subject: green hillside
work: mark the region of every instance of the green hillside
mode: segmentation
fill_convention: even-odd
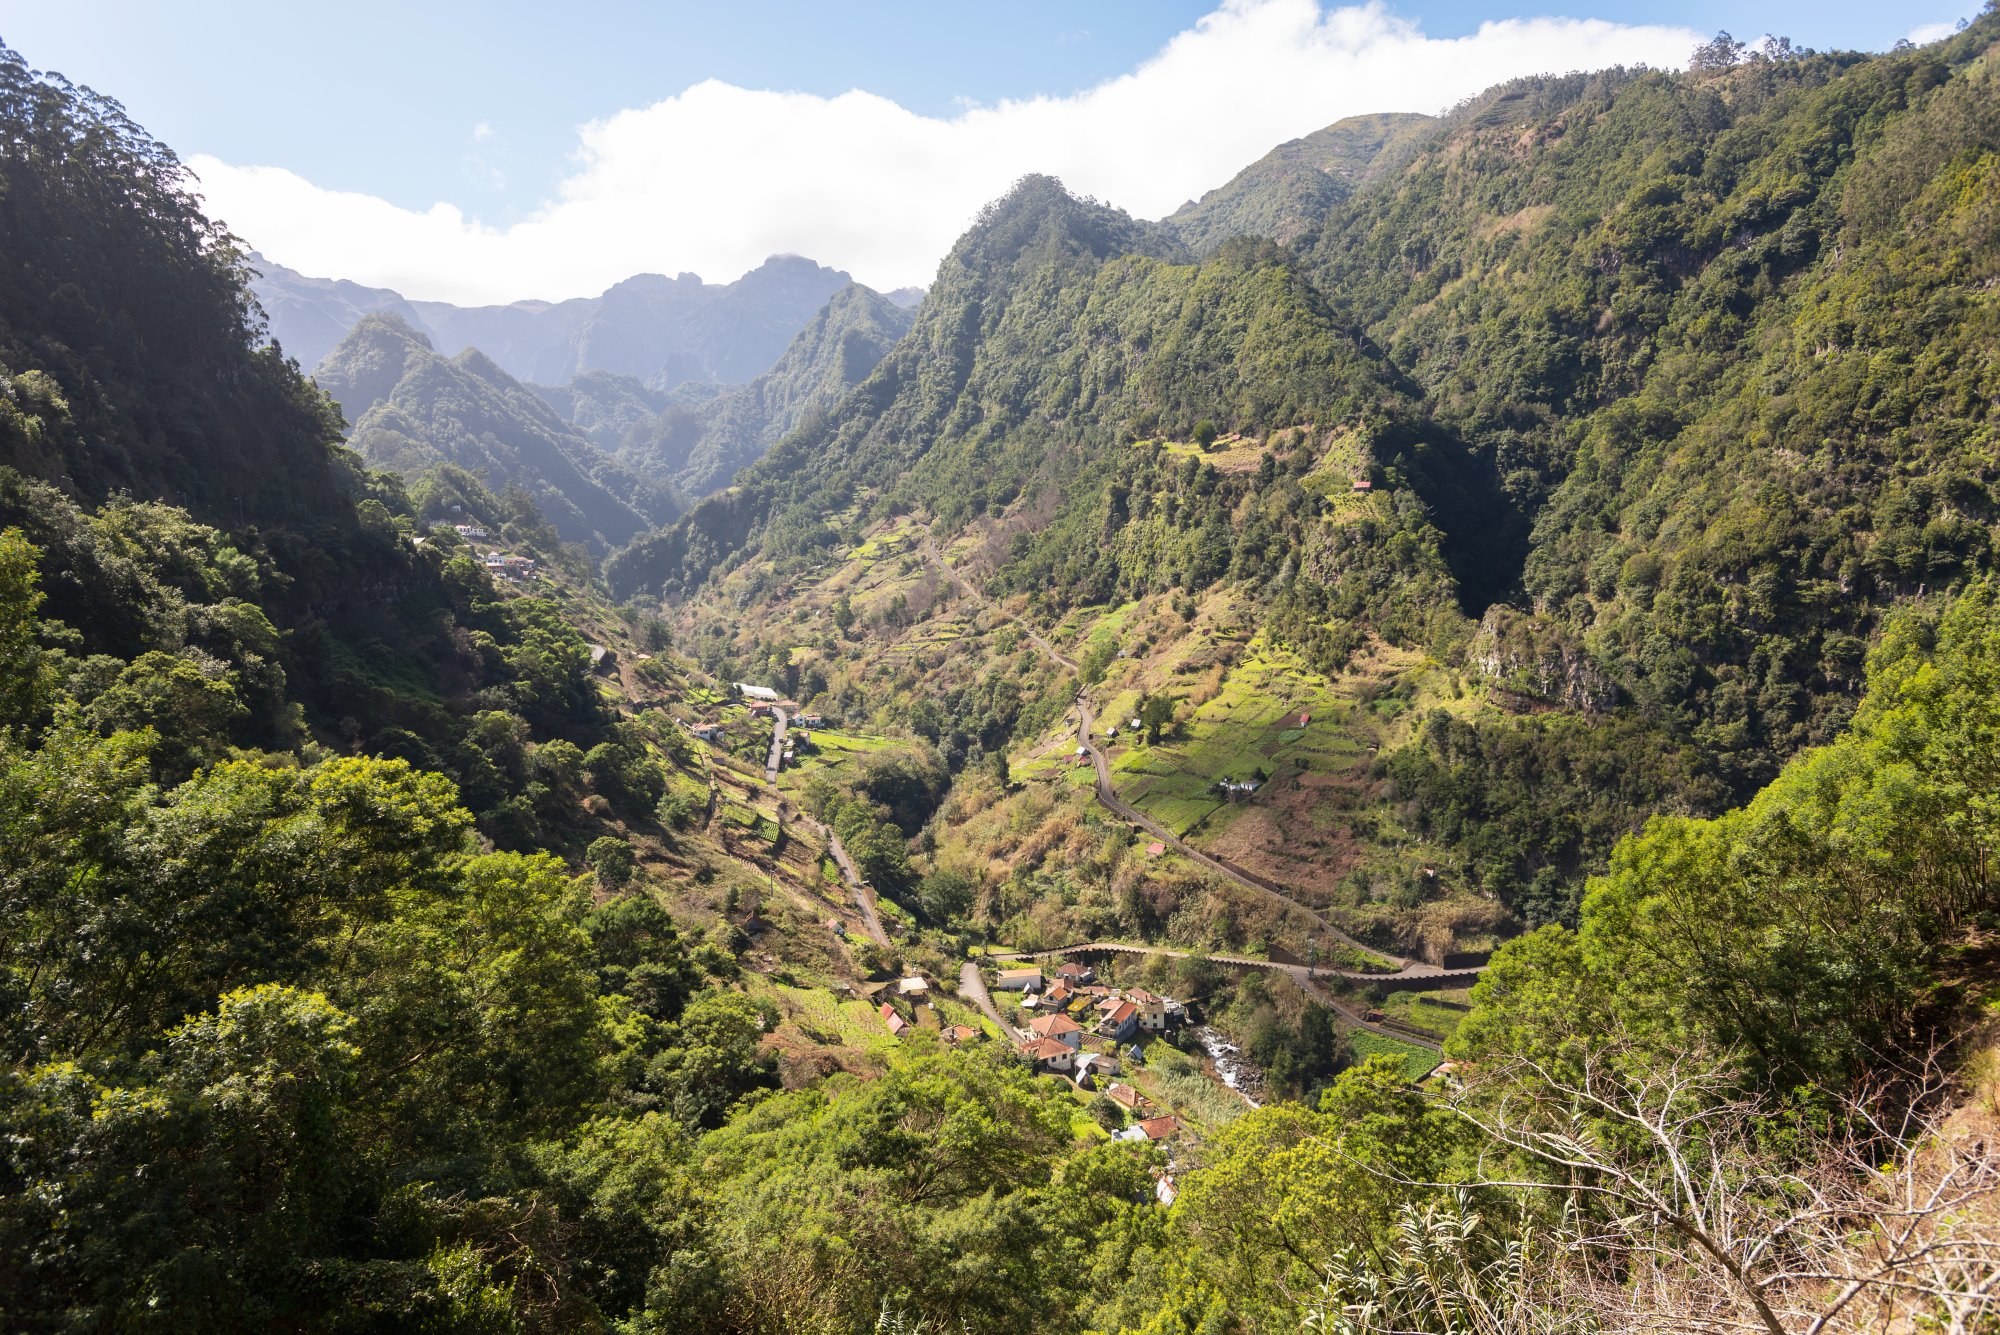
[[[309,380],[266,344],[244,259],[173,156],[111,102],[0,49],[0,1330],[376,1335],[1459,1334],[1992,1332],[2000,1307],[2000,579],[1992,539],[2000,504],[2000,11],[1951,36],[1877,56],[1705,43],[1686,72],[1620,70],[1517,81],[1432,118],[1360,117],[1291,143],[1160,224],[1027,176],[978,215],[911,314],[860,286],[841,289],[769,372],[734,391],[665,393],[609,372],[530,390],[473,349],[448,359],[392,315],[366,315]],[[605,298],[642,333],[689,277],[623,283]],[[833,271],[780,257],[752,275],[792,310]]]
[[[655,520],[674,512],[670,494],[645,486],[601,454],[530,391],[472,348],[448,360],[436,354],[427,340],[392,315],[366,315],[317,368],[314,379],[352,421],[349,443],[369,465],[413,478],[444,463],[463,468],[497,490],[513,484],[525,490],[565,540],[602,551],[622,545]]]
[[[1255,235],[1289,245],[1317,234],[1327,215],[1365,182],[1393,171],[1431,124],[1430,117],[1405,113],[1353,116],[1278,147],[1220,187],[1185,205],[1163,220],[1161,225],[1198,253],[1207,253],[1229,237]]]

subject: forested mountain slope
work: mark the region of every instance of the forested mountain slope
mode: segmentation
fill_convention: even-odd
[[[604,550],[615,548],[676,509],[669,493],[646,486],[603,456],[536,396],[474,348],[448,360],[436,353],[425,338],[390,314],[366,316],[320,365],[315,378],[352,422],[349,443],[369,464],[413,478],[445,462],[464,468],[496,490],[516,484],[527,492],[565,540]]]
[[[1994,15],[1930,49],[1513,85],[1460,109],[1331,213],[1308,252],[1238,235],[1200,260],[1162,230],[1029,177],[955,246],[909,332],[832,408],[811,414],[732,487],[615,559],[616,610],[526,497],[443,461],[409,484],[361,466],[329,401],[259,339],[240,254],[201,215],[177,162],[107,102],[0,51],[0,1302],[10,1329],[767,1335],[1054,1329],[1153,1334],[1985,1330],[2000,1292],[1999,886],[2000,573],[1989,570]],[[1172,1033],[1082,1038],[1114,1083],[1091,1089],[1029,1063],[984,982],[1002,952],[1082,941],[1099,982],[1183,1003]],[[447,361],[384,318],[344,367],[349,396],[384,413],[413,378],[447,422],[556,420],[477,354]],[[1331,927],[1410,953],[1503,943],[1470,993],[1359,973]],[[555,577],[496,583],[454,529],[475,522]],[[820,712],[790,759],[734,681]],[[1269,869],[1261,896],[1189,849]],[[592,382],[607,423],[651,392]],[[1389,1036],[1381,1011],[1442,1026],[1425,1045]]]
[[[727,484],[734,475],[811,416],[829,412],[866,377],[913,324],[913,312],[858,284],[849,284],[801,330],[776,364],[748,384],[706,401],[685,415],[668,412],[625,437],[615,457],[641,476],[669,478],[684,495],[701,498]]]
[[[1511,511],[1534,524],[1520,554],[1520,597],[1553,633],[1574,637],[1643,709],[1701,748],[1733,786],[1768,778],[1775,759],[1828,736],[1849,709],[1864,642],[1884,606],[1989,564],[1994,478],[1978,444],[1994,431],[1996,402],[1993,174],[2000,144],[2000,90],[1987,49],[1990,20],[1951,40],[1882,57],[1827,56],[1757,61],[1690,75],[1614,73],[1510,84],[1455,112],[1408,168],[1334,212],[1312,250],[1315,279],[1354,311],[1445,420],[1493,461]]]
[[[825,518],[860,502],[877,512],[924,504],[954,523],[1004,509],[1041,487],[1067,484],[1078,469],[1121,471],[1116,448],[1157,429],[1186,434],[1202,418],[1233,426],[1345,421],[1403,401],[1380,359],[1341,324],[1278,252],[1248,242],[1204,265],[1189,264],[1177,244],[1109,207],[1072,197],[1049,178],[1029,178],[989,209],[946,258],[909,334],[835,411],[780,443],[725,496],[706,501],[675,527],[636,544],[610,567],[615,589],[689,590],[754,539],[758,553],[783,565],[810,558],[839,540]]]
[[[1617,71],[1518,82],[1416,128],[1291,254],[1238,239],[1195,268],[1153,232],[1032,181],[998,204],[947,259],[912,334],[832,416],[785,441],[724,495],[618,557],[613,586],[685,596],[739,563],[776,596],[883,516],[912,510],[946,533],[997,523],[1010,533],[987,587],[1026,595],[1043,616],[1173,590],[1239,589],[1263,608],[1262,625],[1320,666],[1335,669],[1372,633],[1427,652],[1492,687],[1503,709],[1450,709],[1380,763],[1380,777],[1410,800],[1417,833],[1451,847],[1457,875],[1535,919],[1572,912],[1579,878],[1647,810],[1711,811],[1754,790],[1792,752],[1830,737],[1851,709],[1866,643],[1884,608],[1988,566],[1993,481],[1980,451],[1996,411],[1991,166],[2000,138],[1989,18],[1950,40],[1882,56],[1788,54],[1678,74]],[[1259,448],[1240,467],[1134,454],[1132,440],[1187,440],[1204,421]],[[1603,775],[1636,755],[1635,786],[1609,802]],[[1093,248],[1061,239],[1082,218],[1118,240]]]
[[[683,396],[698,405],[720,393],[714,387],[686,385],[677,394],[650,388],[637,378],[600,371],[587,371],[560,385],[531,384],[527,386],[575,429],[606,454],[614,453],[628,434],[656,416],[675,407]]]
[[[1261,235],[1287,245],[1317,234],[1328,213],[1367,180],[1397,169],[1432,119],[1415,113],[1387,113],[1350,117],[1278,147],[1220,187],[1184,205],[1162,221],[1162,226],[1198,253],[1205,253],[1232,236]]]

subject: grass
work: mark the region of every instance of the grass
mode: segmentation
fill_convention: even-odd
[[[768,986],[781,1002],[785,1012],[810,1036],[830,1036],[843,1045],[869,1052],[887,1052],[896,1046],[874,1006],[858,999],[840,999],[827,990],[770,982]]]
[[[1464,1018],[1465,1011],[1442,1002],[1451,1002],[1463,1005],[1469,997],[1469,991],[1460,990],[1447,992],[1394,992],[1387,995],[1379,1007],[1389,1016],[1449,1036]]]
[[[1354,1030],[1347,1033],[1348,1043],[1358,1058],[1377,1056],[1390,1056],[1400,1059],[1407,1079],[1413,1082],[1419,1080],[1437,1065],[1440,1059],[1435,1051],[1363,1030]]]
[[[1350,770],[1365,758],[1365,742],[1356,736],[1354,701],[1343,697],[1326,677],[1303,667],[1293,656],[1258,637],[1224,680],[1216,695],[1185,715],[1179,735],[1150,746],[1127,746],[1112,762],[1122,797],[1183,836],[1199,827],[1227,804],[1212,787],[1218,780],[1254,780],[1261,769],[1267,779],[1282,769],[1319,772]],[[1129,720],[1137,692],[1116,696],[1104,716],[1107,721]],[[1302,727],[1296,724],[1302,714],[1310,721]]]

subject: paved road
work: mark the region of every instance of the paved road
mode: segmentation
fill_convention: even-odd
[[[775,783],[782,762],[784,741],[786,737],[788,721],[784,711],[773,706],[772,713],[774,728],[774,734],[765,769],[765,773],[767,782]]]
[[[1343,1016],[1354,1027],[1437,1051],[1439,1042],[1397,1027],[1366,1020],[1359,1011],[1321,986],[1319,979],[1330,975],[1362,981],[1382,976],[1326,969],[1312,970],[1308,966],[1237,956],[1115,943],[1089,943],[1055,950],[1012,955],[999,958],[1027,958],[1108,953],[1206,959],[1222,965],[1260,969],[1287,975],[1314,999]],[[1477,977],[1478,970],[1438,971],[1442,986],[1470,984]]]
[[[869,935],[879,945],[886,947],[891,945],[876,908],[874,890],[859,875],[858,869],[836,834],[830,827],[816,821],[812,824],[825,841],[847,885],[852,893]]]
[[[977,963],[968,961],[961,966],[958,994],[977,1005],[982,1012],[998,1026],[1003,1036],[1011,1036],[1017,1031],[1002,1016],[991,997]]]
[[[920,545],[922,556],[960,590],[962,594],[981,608],[991,611],[993,606],[983,593],[970,584],[945,560],[931,535],[926,531]],[[1077,671],[1077,663],[1057,650],[1051,641],[1023,619],[1013,618],[1021,628],[1027,638],[1055,662],[1071,672]]]

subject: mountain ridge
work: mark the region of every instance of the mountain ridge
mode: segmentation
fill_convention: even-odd
[[[801,257],[776,254],[731,283],[710,285],[691,273],[633,275],[595,296],[554,301],[532,300],[476,307],[404,297],[392,290],[305,275],[257,255],[252,289],[269,316],[271,334],[309,373],[363,315],[389,310],[426,336],[448,357],[476,345],[517,380],[560,384],[590,370],[630,375],[663,390],[687,381],[735,384],[746,382],[775,363],[792,337],[850,277]]]
[[[673,513],[671,499],[642,487],[479,349],[467,348],[448,360],[437,353],[425,336],[389,312],[366,315],[320,365],[318,383],[351,417],[349,444],[371,465],[414,477],[444,462],[466,469],[497,491],[512,482],[526,490],[564,539],[605,551],[621,546],[648,526],[642,508],[657,518]]]

